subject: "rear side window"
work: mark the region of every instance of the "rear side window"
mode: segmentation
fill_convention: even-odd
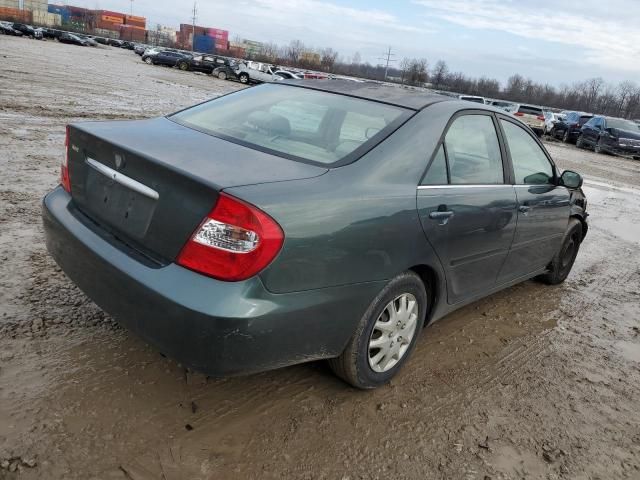
[[[502,184],[504,180],[503,168],[500,148],[495,128],[491,117],[486,115],[466,115],[456,118],[449,128],[445,138],[445,145],[450,175],[451,184]]]
[[[587,122],[594,117],[588,116],[580,116],[579,121],[579,125],[583,125]]]
[[[536,185],[553,183],[554,174],[552,166],[545,154],[537,142],[522,128],[510,122],[504,120],[500,120],[504,131],[507,144],[511,157],[515,175],[516,184],[531,184]]]
[[[414,114],[412,110],[348,96],[277,84],[265,84],[258,87],[243,90],[188,109],[167,118],[190,128],[253,148],[296,160],[301,160],[326,165],[348,163],[393,131]]]

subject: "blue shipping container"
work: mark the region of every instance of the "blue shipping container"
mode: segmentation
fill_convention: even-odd
[[[195,35],[193,42],[193,49],[198,52],[205,53],[214,53],[215,49],[215,39],[206,35]]]
[[[71,15],[69,10],[64,6],[49,4],[48,7],[48,13],[50,13],[60,15],[63,23],[68,23]]]

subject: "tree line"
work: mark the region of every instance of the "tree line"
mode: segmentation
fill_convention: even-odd
[[[386,81],[407,85],[425,87],[442,91],[538,105],[565,110],[574,110],[619,117],[634,119],[640,118],[640,86],[633,81],[625,81],[618,84],[611,84],[598,77],[559,86],[536,82],[519,74],[512,75],[503,86],[498,79],[483,76],[478,78],[470,77],[459,71],[451,71],[444,60],[439,60],[431,66],[425,58],[405,58],[387,69],[382,65],[373,65],[368,62],[363,62],[359,53],[355,53],[352,58],[344,58],[331,48],[309,49],[299,40],[295,40],[283,46],[272,43],[266,43],[259,54],[253,55],[255,60],[294,67],[321,70],[329,73],[383,81],[386,77]]]

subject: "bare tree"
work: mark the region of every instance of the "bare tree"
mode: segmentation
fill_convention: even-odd
[[[338,52],[333,50],[332,48],[325,48],[320,52],[321,60],[321,64],[324,70],[331,72],[338,56]]]
[[[294,65],[298,63],[301,55],[305,49],[303,42],[299,40],[292,40],[286,49],[286,56],[289,61]]]
[[[444,85],[446,78],[448,74],[448,68],[446,62],[442,60],[438,60],[435,65],[431,75],[431,83],[436,89],[440,89]]]

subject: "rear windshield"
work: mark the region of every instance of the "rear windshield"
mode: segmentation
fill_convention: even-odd
[[[594,117],[592,116],[580,116],[579,121],[579,125],[583,125],[592,118]]]
[[[639,126],[635,123],[631,121],[622,119],[609,118],[607,121],[607,128],[613,128],[617,129],[630,131],[637,132],[640,130]]]
[[[190,128],[253,148],[289,158],[323,164],[347,163],[366,151],[412,115],[412,111],[398,107],[341,95],[284,85],[266,84],[237,92],[185,110],[168,118]]]
[[[543,115],[543,113],[542,109],[537,107],[531,106],[521,105],[518,110],[518,113],[534,115],[539,116],[539,115]]]
[[[478,103],[484,104],[484,99],[480,97],[464,97],[464,96],[459,99],[463,100]]]

